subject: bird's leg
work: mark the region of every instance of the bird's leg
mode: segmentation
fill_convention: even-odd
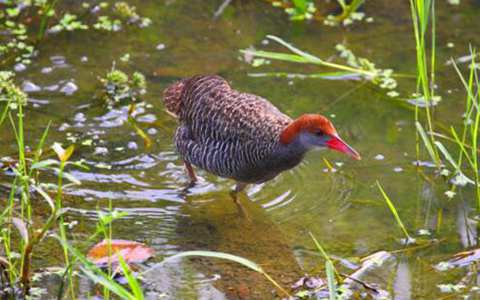
[[[245,209],[240,202],[238,198],[238,194],[244,190],[247,185],[247,183],[239,182],[238,181],[234,189],[230,193],[235,204],[236,205],[241,216],[246,217],[244,218],[249,219],[248,213],[247,213]]]
[[[190,185],[196,184],[197,178],[195,174],[194,170],[192,166],[189,162],[185,161],[184,160],[184,164],[187,171],[187,173],[190,179]]]

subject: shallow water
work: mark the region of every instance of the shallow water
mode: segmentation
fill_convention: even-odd
[[[97,208],[108,209],[110,199],[114,209],[128,212],[128,216],[114,223],[114,238],[145,242],[156,250],[157,259],[186,250],[215,250],[239,255],[255,261],[287,288],[305,273],[316,274],[323,269],[324,261],[317,253],[308,232],[317,238],[329,254],[344,258],[362,257],[379,250],[393,251],[405,248],[400,242],[402,234],[374,183],[379,180],[395,204],[406,226],[413,235],[423,228],[432,233],[426,239],[438,238],[441,242],[431,247],[395,253],[395,263],[384,279],[384,286],[397,299],[432,299],[443,296],[436,284],[460,281],[462,274],[441,273],[432,269],[435,264],[457,252],[476,245],[475,201],[471,189],[460,189],[452,201],[443,194],[449,187],[441,178],[429,183],[425,178],[434,178],[433,170],[424,167],[421,173],[414,167],[415,149],[414,113],[412,105],[386,97],[385,92],[372,85],[356,81],[343,81],[260,78],[249,77],[246,73],[279,70],[295,72],[315,71],[313,67],[274,62],[269,66],[256,69],[241,61],[239,50],[252,46],[264,49],[282,49],[263,40],[267,34],[273,34],[323,58],[333,56],[336,43],[344,42],[357,55],[368,58],[380,67],[391,68],[400,73],[414,74],[416,64],[408,1],[389,3],[368,3],[364,12],[375,19],[373,23],[358,23],[346,28],[331,28],[315,22],[293,23],[280,10],[263,1],[235,1],[217,21],[212,16],[220,1],[136,1],[139,13],[152,19],[154,24],[144,29],[127,28],[124,32],[105,34],[92,31],[60,34],[48,37],[40,47],[39,57],[24,71],[17,74],[19,82],[29,81],[41,87],[41,91],[30,93],[26,131],[29,144],[33,145],[50,119],[53,123],[47,143],[75,138],[79,143],[92,138],[93,146],[78,146],[72,159],[84,159],[91,170],[69,170],[83,184],[66,189],[64,206],[69,208],[67,221],[79,221],[72,231],[76,246],[84,250],[92,245],[82,242],[94,230]],[[186,190],[188,180],[172,144],[176,123],[164,110],[161,100],[162,91],[170,83],[187,75],[217,73],[228,79],[236,89],[262,95],[292,117],[308,112],[319,112],[332,117],[340,135],[362,154],[363,160],[353,161],[337,153],[310,152],[302,165],[263,185],[249,187],[241,199],[249,218],[242,218],[229,195],[233,182],[199,171],[200,184]],[[204,259],[185,260],[151,271],[147,277],[149,291],[167,294],[167,299],[274,299],[273,287],[261,276],[234,264]],[[445,124],[458,123],[461,119],[464,95],[453,68],[444,64],[448,58],[467,55],[469,43],[478,46],[480,39],[477,28],[480,6],[474,1],[463,1],[459,7],[448,6],[442,1],[438,6],[438,92],[444,99],[435,110],[435,118]],[[147,75],[148,92],[143,98],[147,104],[138,108],[136,118],[155,143],[148,150],[127,120],[127,106],[109,111],[98,97],[100,85],[96,77],[104,75],[115,59],[119,69],[140,71]],[[52,242],[44,245],[35,261],[38,268],[60,265],[61,250]],[[16,151],[12,132],[3,129],[0,133],[0,156],[13,155]],[[415,79],[399,79],[399,91],[405,99],[415,90]],[[71,81],[79,88],[70,95],[59,90]],[[333,163],[338,172],[328,172],[323,157]],[[130,52],[131,62],[121,63],[118,57]],[[0,182],[8,182],[12,177],[2,174]],[[80,280],[81,286],[86,292],[89,282]],[[160,44],[164,44],[166,49],[155,49]],[[453,48],[446,47],[449,42],[455,43]]]

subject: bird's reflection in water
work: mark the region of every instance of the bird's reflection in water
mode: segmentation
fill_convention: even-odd
[[[295,280],[301,276],[301,271],[293,254],[291,247],[281,231],[273,222],[261,206],[249,200],[244,193],[238,193],[238,205],[232,200],[232,196],[226,191],[187,196],[186,203],[181,210],[183,217],[179,219],[176,238],[178,239],[176,243],[182,250],[205,250],[229,253],[246,258],[258,264],[281,285],[287,287]],[[212,259],[202,259],[195,260],[198,269],[207,275],[218,274],[222,277],[214,285],[230,299],[274,299],[274,287],[260,274],[234,263]]]

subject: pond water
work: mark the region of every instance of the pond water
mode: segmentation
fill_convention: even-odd
[[[128,212],[128,216],[114,223],[113,238],[144,242],[156,249],[156,260],[186,250],[214,250],[246,257],[259,264],[282,285],[288,287],[305,274],[323,274],[324,263],[308,232],[313,234],[329,254],[346,259],[366,256],[380,250],[395,251],[395,262],[378,281],[397,299],[434,299],[444,296],[436,284],[458,282],[464,273],[437,272],[432,266],[459,251],[476,246],[475,198],[472,189],[459,189],[452,200],[443,195],[450,187],[429,168],[416,169],[414,106],[386,96],[384,91],[368,83],[357,81],[250,77],[247,73],[274,70],[297,73],[315,71],[311,66],[275,62],[257,69],[242,61],[239,50],[253,46],[258,49],[285,50],[264,40],[267,34],[273,34],[322,58],[334,56],[336,43],[345,43],[357,55],[368,58],[379,66],[404,74],[416,74],[415,50],[408,1],[368,2],[364,12],[375,20],[371,23],[361,22],[348,27],[328,27],[316,22],[291,22],[282,10],[262,1],[234,1],[217,20],[212,17],[221,1],[143,1],[132,2],[141,14],[152,19],[152,25],[144,29],[128,28],[118,33],[78,32],[49,36],[39,47],[39,55],[26,70],[17,74],[17,81],[37,84],[42,90],[29,93],[26,130],[28,144],[34,145],[49,121],[53,121],[47,143],[92,140],[92,146],[77,146],[73,159],[85,159],[90,170],[68,169],[83,184],[66,189],[64,204],[68,208],[67,221],[79,221],[72,231],[73,243],[84,251],[93,245],[84,241],[95,230],[96,210],[108,209],[110,203],[117,210]],[[163,89],[176,80],[195,74],[210,74],[224,76],[236,89],[261,95],[292,117],[307,113],[321,113],[331,117],[341,136],[362,154],[362,161],[354,161],[338,153],[314,152],[308,154],[303,164],[265,184],[250,187],[240,198],[249,218],[240,217],[229,193],[234,183],[199,170],[200,183],[186,190],[188,179],[172,143],[176,121],[165,112],[161,99]],[[234,264],[211,259],[185,259],[148,272],[146,290],[165,295],[166,299],[271,299],[276,297],[272,285],[260,275]],[[479,1],[462,1],[460,6],[452,6],[440,1],[437,8],[438,92],[444,99],[434,110],[439,124],[459,124],[463,111],[464,92],[452,67],[444,64],[449,58],[468,55],[468,44],[479,46],[478,18],[480,10]],[[97,78],[104,75],[112,66],[114,60],[120,69],[142,72],[147,75],[148,93],[142,98],[146,104],[137,109],[136,120],[155,143],[148,149],[127,120],[127,106],[108,110],[98,96],[100,85]],[[391,198],[408,230],[419,239],[418,232],[430,232],[424,239],[439,239],[433,246],[410,249],[399,241],[403,236],[376,185],[378,179]],[[41,246],[34,259],[37,268],[61,265],[62,251],[52,240]],[[0,134],[0,157],[16,153],[13,133],[3,128]],[[401,78],[398,90],[405,99],[415,90],[415,78]],[[87,280],[80,280],[81,296],[87,298],[90,290]],[[70,81],[79,88],[70,95],[60,90]],[[57,282],[46,278],[44,286],[53,292]],[[336,172],[328,171],[324,158],[333,163]],[[13,177],[2,173],[0,182],[10,182]],[[126,63],[118,59],[127,52],[131,60]]]

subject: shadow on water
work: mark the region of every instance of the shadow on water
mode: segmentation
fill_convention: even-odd
[[[244,194],[238,197],[244,212],[241,212],[228,193],[222,192],[217,192],[208,194],[187,196],[187,204],[183,205],[181,212],[189,217],[180,219],[177,228],[177,243],[183,250],[194,250],[199,249],[224,252],[233,254],[253,260],[282,285],[288,285],[301,275],[300,268],[292,251],[291,246],[280,229],[272,220],[261,206],[251,201]],[[260,274],[247,270],[243,267],[230,263],[212,262],[206,259],[199,259],[197,266],[199,270],[220,275],[221,279],[216,284],[220,290],[224,291],[229,299],[264,299],[272,296],[273,289],[271,284]]]

